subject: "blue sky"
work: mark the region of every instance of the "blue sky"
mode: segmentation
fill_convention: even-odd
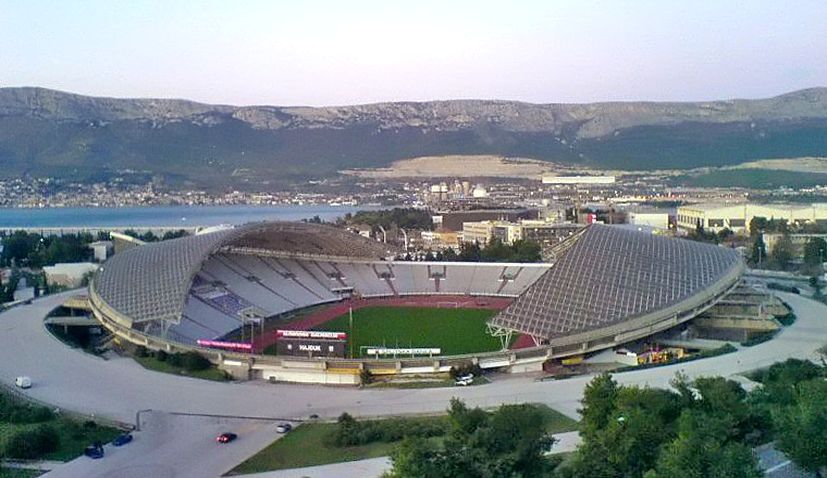
[[[613,1],[350,1],[146,1],[0,0],[0,86],[40,86],[93,95],[127,97],[175,97],[215,103],[301,105],[334,105],[384,101],[471,98],[522,100],[541,103],[622,100],[694,100],[766,97],[801,88],[827,85],[827,0],[766,1],[645,0]]]

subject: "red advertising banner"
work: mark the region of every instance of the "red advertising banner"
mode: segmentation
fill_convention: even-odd
[[[198,339],[197,344],[201,346],[220,348],[245,351],[252,351],[252,344],[246,343],[230,342],[216,341],[210,340]]]

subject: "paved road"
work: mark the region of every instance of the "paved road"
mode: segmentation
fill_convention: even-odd
[[[103,459],[94,460],[83,456],[64,465],[55,468],[47,474],[47,478],[200,478],[220,476],[263,448],[280,436],[275,430],[276,422],[269,421],[179,416],[156,412],[141,415],[142,431],[133,433],[134,438],[132,442],[122,447],[105,446],[105,455]],[[227,431],[232,431],[239,435],[238,439],[228,444],[218,444],[214,438]]]
[[[129,359],[104,360],[65,346],[46,331],[42,318],[70,294],[58,294],[0,314],[0,380],[9,385],[17,375],[31,375],[35,385],[26,392],[32,397],[64,408],[128,422],[134,421],[136,411],[143,409],[245,416],[301,418],[313,413],[332,418],[344,411],[360,416],[435,412],[445,410],[451,397],[459,397],[471,405],[488,407],[506,403],[540,402],[575,418],[583,388],[591,377],[580,377],[559,381],[536,382],[526,377],[514,376],[476,387],[412,390],[332,388],[304,385],[270,384],[265,382],[217,383],[147,371]],[[775,339],[728,355],[682,364],[619,374],[614,377],[621,383],[665,387],[679,369],[691,377],[707,375],[733,376],[789,357],[816,358],[818,349],[827,342],[827,306],[796,295],[778,294],[794,308],[799,319]]]

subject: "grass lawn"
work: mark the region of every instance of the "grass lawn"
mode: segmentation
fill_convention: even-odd
[[[160,372],[209,380],[218,381],[227,381],[228,379],[226,375],[223,371],[213,367],[204,370],[196,371],[188,371],[181,367],[174,366],[164,361],[160,361],[155,358],[150,356],[144,357],[133,356],[134,360],[147,369]]]
[[[371,443],[363,446],[345,447],[328,446],[325,442],[326,437],[334,431],[337,425],[333,423],[312,423],[300,425],[291,432],[267,447],[232,470],[229,474],[244,474],[275,470],[319,465],[387,456],[396,444],[393,443]]]
[[[325,440],[337,427],[337,423],[308,423],[299,426],[282,438],[273,442],[267,447],[231,471],[229,475],[257,473],[274,470],[305,467],[387,456],[393,449],[396,443],[373,442],[362,446],[346,447],[339,447],[328,445]],[[578,422],[544,405],[534,404],[543,414],[547,422],[546,429],[549,433],[560,433],[578,430]],[[446,421],[447,415],[420,418],[420,420]],[[442,437],[434,437],[429,439],[441,444]]]
[[[572,419],[553,409],[543,404],[534,404],[534,406],[541,411],[542,411],[546,421],[546,432],[554,434],[575,431],[579,430],[579,424],[576,420]]]
[[[419,307],[367,307],[353,311],[353,331],[350,330],[348,313],[314,328],[316,330],[339,331],[349,332],[348,346],[356,357],[361,357],[361,346],[411,347],[440,347],[442,355],[453,355],[501,350],[500,339],[486,333],[486,322],[498,312],[496,310],[486,309],[427,308]]]
[[[58,450],[41,457],[46,460],[69,461],[81,455],[87,445],[95,441],[109,442],[122,432],[118,429],[101,426],[97,426],[92,428],[84,427],[83,424],[71,418],[59,417],[46,422],[30,424],[15,424],[0,422],[0,450],[5,449],[7,441],[15,432],[36,428],[40,425],[49,425],[55,428],[60,437]]]
[[[0,478],[35,478],[44,474],[44,472],[36,470],[10,468],[0,467]]]
[[[366,388],[388,388],[411,389],[436,388],[453,387],[457,387],[455,380],[448,378],[443,379],[428,380],[424,379],[420,380],[398,381],[377,381],[367,385]],[[470,385],[473,386],[490,383],[490,380],[485,377],[475,377]]]

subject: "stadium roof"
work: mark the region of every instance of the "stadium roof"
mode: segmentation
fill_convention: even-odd
[[[572,243],[560,255],[554,265],[519,297],[515,302],[492,319],[491,325],[528,334],[538,338],[549,339],[607,327],[669,307],[696,295],[741,270],[743,264],[738,253],[731,249],[685,240],[658,236],[605,225],[592,225],[571,239]]]
[[[143,322],[156,320],[179,321],[193,278],[208,257],[223,247],[243,247],[298,254],[380,258],[388,255],[388,246],[330,226],[304,223],[276,222],[263,222],[155,243],[151,243],[116,254],[100,267],[93,281],[94,292],[109,306],[133,322]]]

